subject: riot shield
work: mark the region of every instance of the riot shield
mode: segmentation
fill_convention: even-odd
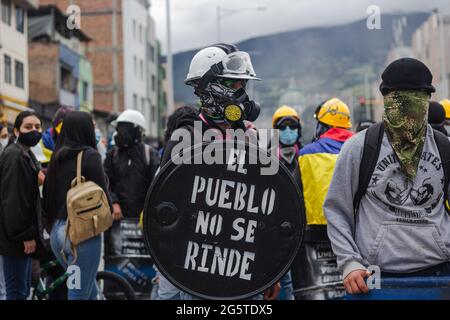
[[[179,159],[173,159],[162,168],[148,192],[144,210],[144,235],[152,257],[160,271],[178,288],[195,296],[206,299],[244,299],[262,292],[278,281],[287,271],[301,244],[305,223],[305,215],[302,203],[302,195],[290,172],[280,163],[276,174],[266,174],[263,169],[268,166],[255,159],[262,152],[269,153],[251,144],[231,145],[223,141],[194,146],[182,156],[191,163],[180,163]],[[198,158],[208,153],[213,154],[218,163],[205,163]],[[269,155],[271,161],[279,161],[275,157]]]

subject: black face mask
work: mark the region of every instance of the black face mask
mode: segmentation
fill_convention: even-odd
[[[18,136],[18,141],[22,144],[29,147],[33,147],[38,144],[42,137],[42,133],[38,131],[34,130],[26,133],[20,133],[19,138]]]
[[[314,136],[313,142],[318,140],[320,137],[322,135],[327,132],[327,131],[331,129],[331,127],[320,122],[317,122],[316,128]]]
[[[139,128],[136,127],[132,124],[119,124],[117,127],[117,133],[114,139],[116,144],[119,148],[127,148],[133,146],[134,144],[139,142],[141,136]]]

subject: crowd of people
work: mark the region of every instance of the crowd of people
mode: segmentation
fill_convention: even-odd
[[[364,279],[370,276],[369,266],[377,265],[383,274],[396,277],[450,275],[450,217],[445,203],[448,199],[450,148],[450,100],[429,101],[434,90],[431,72],[422,62],[407,57],[392,62],[383,73],[380,90],[384,97],[384,112],[382,122],[375,124],[370,120],[360,123],[353,133],[350,109],[342,100],[332,97],[318,105],[315,112],[316,129],[311,143],[302,146],[302,120],[294,108],[287,106],[278,107],[273,116],[271,128],[279,130],[278,158],[291,173],[301,192],[306,216],[306,238],[331,244],[346,291],[352,295],[369,291]],[[216,44],[200,51],[193,57],[185,83],[193,88],[200,101],[200,108],[184,107],[177,110],[168,118],[164,147],[157,151],[142,141],[146,120],[138,111],[126,110],[111,124],[115,127],[113,145],[108,150],[91,114],[63,106],[55,114],[51,127],[44,131],[38,115],[30,111],[21,112],[16,119],[10,137],[6,126],[0,127],[0,299],[23,300],[29,296],[34,258],[38,260],[50,250],[66,270],[74,263],[81,269],[81,288],[68,289],[68,300],[96,300],[98,290],[95,278],[101,258],[101,233],[77,245],[76,255],[70,243],[65,242],[68,226],[67,195],[77,174],[77,159],[82,151],[81,173],[85,180],[95,182],[107,196],[110,211],[115,221],[125,218],[139,218],[144,208],[146,194],[159,169],[171,159],[173,149],[179,141],[175,138],[177,130],[195,131],[194,122],[200,121],[202,132],[213,128],[227,140],[226,129],[252,130],[260,111],[259,105],[248,96],[245,90],[248,81],[258,80],[248,54],[229,44]],[[189,300],[195,297],[178,289],[162,274],[157,272],[152,297],[161,300],[184,299]],[[287,299],[294,299],[291,272],[287,272],[279,282],[252,299],[276,299],[282,289]],[[240,108],[239,115],[226,109],[231,106]],[[297,259],[306,260],[305,252],[300,250]],[[43,236],[46,230],[49,235],[49,242]]]

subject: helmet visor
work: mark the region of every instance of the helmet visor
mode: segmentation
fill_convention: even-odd
[[[253,79],[251,78],[257,79],[256,74],[253,68],[249,54],[245,52],[240,51],[234,52],[226,56],[222,61],[222,63],[224,68],[222,77],[233,76],[244,76],[243,79]]]

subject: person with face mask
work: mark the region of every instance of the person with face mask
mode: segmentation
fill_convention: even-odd
[[[160,162],[160,157],[156,150],[142,142],[142,137],[145,126],[145,118],[140,112],[133,110],[126,110],[112,123],[116,126],[115,145],[107,154],[104,163],[105,171],[108,177],[110,184],[110,193],[112,198],[114,209],[114,219],[119,220],[124,217],[129,218],[138,218],[144,207],[145,198]]]
[[[245,89],[248,81],[253,80],[261,80],[256,75],[248,53],[240,51],[235,45],[220,43],[203,49],[196,53],[191,61],[188,74],[185,80],[186,84],[194,88],[194,94],[200,99],[200,109],[197,116],[193,117],[189,115],[180,117],[177,121],[178,126],[173,129],[187,129],[192,132],[194,127],[194,122],[198,120],[201,125],[202,134],[209,129],[215,130],[226,139],[226,129],[238,129],[249,130],[252,126],[251,122],[258,118],[260,111],[259,105],[248,96]],[[171,150],[178,142],[178,140],[168,140],[165,146],[161,162],[161,167],[171,158]]]
[[[256,75],[249,54],[239,50],[236,46],[231,44],[220,43],[204,48],[195,54],[190,63],[188,74],[184,83],[194,88],[194,93],[200,100],[200,107],[197,114],[187,113],[178,117],[174,126],[172,135],[165,145],[161,160],[161,167],[171,159],[172,150],[179,142],[179,138],[172,138],[177,136],[178,130],[187,130],[192,133],[192,145],[203,141],[194,141],[195,135],[195,122],[201,124],[201,131],[199,135],[203,137],[203,133],[210,129],[214,130],[225,140],[227,139],[226,130],[231,129],[254,130],[251,122],[256,120],[260,112],[260,106],[248,96],[245,89],[248,81],[253,80],[261,80]],[[157,299],[164,300],[190,300],[196,298],[178,289],[160,273]],[[280,290],[281,285],[277,284],[265,292],[265,299],[276,299]],[[254,296],[254,299],[263,299],[263,294]]]
[[[317,108],[314,116],[317,121],[314,142],[304,146],[300,151],[298,160],[301,174],[301,181],[305,205],[306,219],[305,239],[304,244],[300,249],[294,262],[292,268],[294,287],[298,289],[324,285],[321,280],[324,276],[319,265],[321,262],[314,258],[310,257],[310,252],[314,252],[319,244],[324,251],[332,252],[330,241],[326,235],[327,223],[323,211],[323,206],[334,171],[335,165],[343,145],[354,134],[349,130],[352,126],[349,107],[338,98],[332,98],[320,104]],[[328,261],[329,266],[335,265],[335,258],[331,257]],[[326,272],[330,273],[331,267]]]
[[[301,179],[298,161],[299,150],[301,149],[301,144],[300,140],[302,127],[301,128],[300,118],[297,112],[294,108],[287,106],[280,106],[275,112],[272,118],[272,127],[279,130],[279,140],[278,157],[283,164],[288,168],[299,185],[300,189],[302,188],[301,183]],[[293,292],[293,288],[291,271],[288,271],[280,280],[281,287],[284,292],[286,300],[294,300]]]
[[[41,140],[41,121],[34,112],[24,111],[17,116],[14,125],[14,142],[7,146],[0,159],[0,253],[3,257],[3,266],[7,300],[25,300],[28,296],[31,283],[32,260],[31,256],[35,253],[39,243],[38,218],[41,214],[41,206],[38,182],[38,176],[41,166],[30,149]]]
[[[328,223],[328,232],[347,291],[353,295],[369,291],[364,279],[371,275],[367,268],[371,265],[378,265],[383,277],[450,276],[450,219],[445,206],[448,189],[447,167],[442,164],[448,157],[444,151],[450,148],[448,138],[427,124],[430,98],[435,89],[432,84],[432,75],[427,66],[417,59],[403,58],[391,63],[383,72],[380,90],[384,98],[384,114],[381,122],[358,134],[346,142],[339,157],[325,203],[324,208]],[[367,189],[360,191],[361,180],[367,173]],[[375,148],[379,150],[371,155],[371,159],[363,156]],[[367,171],[367,161],[373,161],[372,171]],[[378,145],[372,141],[372,137],[378,138]]]
[[[334,171],[334,167],[338,156],[343,145],[353,134],[349,129],[351,128],[350,113],[348,106],[338,98],[333,98],[326,101],[317,107],[315,114],[317,122],[315,136],[315,141],[306,145],[300,150],[299,163],[302,174],[302,181],[304,189],[304,194],[307,218],[308,225],[325,225],[326,221],[322,209],[326,194]]]
[[[8,144],[9,140],[9,134],[8,129],[7,127],[0,124],[0,153],[5,149]]]
[[[290,170],[293,174],[298,168],[298,155],[301,148],[301,144],[300,140],[302,127],[301,126],[300,119],[296,110],[288,106],[282,106],[276,110],[272,118],[272,127],[279,130],[279,140],[280,144],[278,152],[279,154],[279,158]]]

